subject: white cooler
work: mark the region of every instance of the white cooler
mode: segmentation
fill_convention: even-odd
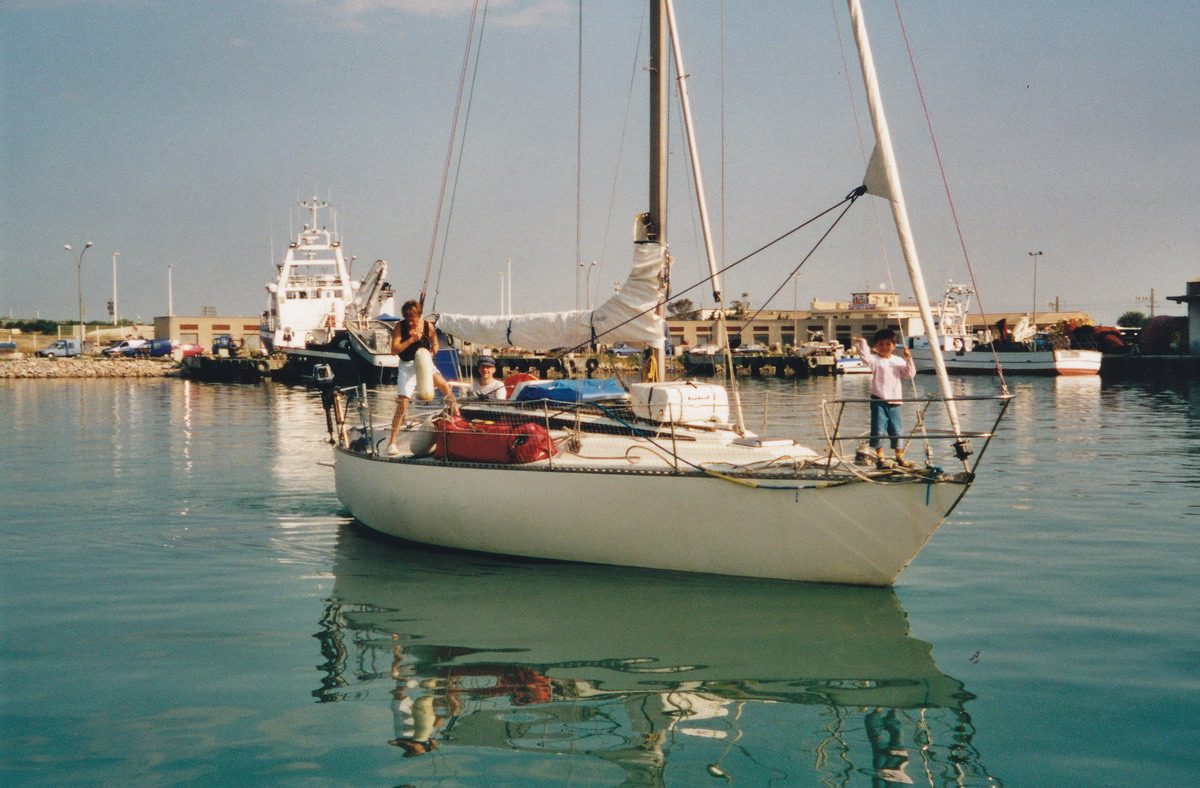
[[[632,409],[637,416],[660,422],[681,424],[715,423],[724,424],[729,422],[728,396],[723,386],[685,381],[684,382],[636,383],[629,386]]]

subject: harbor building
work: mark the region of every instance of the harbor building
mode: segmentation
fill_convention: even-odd
[[[742,314],[727,313],[726,322],[734,346],[755,344],[780,349],[804,343],[818,335],[838,341],[849,348],[853,336],[868,337],[877,330],[888,328],[903,336],[923,336],[924,332],[915,298],[903,299],[895,292],[871,291],[852,294],[847,302],[827,302],[813,298],[807,310],[750,310]],[[714,336],[713,309],[701,312],[703,319],[689,320],[668,319],[671,342],[677,347],[697,347],[717,343]],[[1031,318],[1030,312],[984,314],[976,312],[967,317],[967,325],[973,331],[981,333],[993,328],[1004,319],[1010,327]],[[1042,331],[1062,322],[1092,323],[1090,316],[1078,311],[1049,311],[1036,314],[1036,329]]]
[[[180,344],[192,344],[207,348],[211,347],[216,336],[228,335],[237,340],[241,340],[246,348],[253,350],[261,347],[259,317],[221,317],[211,315],[197,316],[160,316],[154,318],[154,338],[166,338]]]
[[[726,322],[733,344],[740,346],[753,344],[781,349],[801,344],[818,335],[839,341],[848,347],[852,336],[864,336],[884,327],[908,333],[911,324],[919,326],[919,316],[915,302],[902,303],[898,294],[887,292],[865,292],[852,294],[850,302],[824,302],[814,298],[808,310],[750,310],[742,314],[727,313]],[[703,319],[689,320],[668,319],[671,341],[677,347],[697,347],[715,343],[712,309],[702,312]]]
[[[1200,277],[1187,281],[1185,295],[1177,296],[1169,296],[1168,300],[1188,305],[1188,349],[1190,354],[1200,356]]]

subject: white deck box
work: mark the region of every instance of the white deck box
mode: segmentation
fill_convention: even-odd
[[[717,385],[683,381],[685,382],[637,383],[630,385],[630,395],[633,411],[637,416],[665,423],[687,424],[714,423],[729,423],[728,395],[724,388]]]

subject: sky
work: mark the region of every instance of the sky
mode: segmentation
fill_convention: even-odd
[[[645,209],[645,0],[565,0],[481,1],[470,80],[435,244],[435,225],[472,5],[465,0],[0,0],[0,316],[73,320],[77,315],[77,251],[92,240],[81,265],[87,319],[106,319],[115,252],[121,317],[181,314],[258,315],[282,250],[301,224],[295,204],[314,195],[333,204],[336,227],[358,275],[382,258],[400,295],[420,292],[432,257],[432,311],[500,312],[502,274],[511,270],[512,308],[517,312],[567,309],[605,297],[628,272],[633,217]],[[925,101],[917,91],[894,0],[865,0],[865,10],[929,296],[936,301],[947,281],[973,283],[985,311],[1081,310],[1105,324],[1131,309],[1181,315],[1185,308],[1165,300],[1200,275],[1200,7],[1192,0],[991,3],[906,0],[899,5]],[[718,254],[728,265],[836,204],[861,181],[872,139],[843,2],[677,0],[684,56]],[[783,310],[880,288],[911,295],[885,202],[864,197],[788,281],[829,225],[796,233],[727,273],[727,295]],[[677,113],[672,122],[670,239],[675,293],[697,284],[705,270]],[[707,287],[683,295],[708,306]]]

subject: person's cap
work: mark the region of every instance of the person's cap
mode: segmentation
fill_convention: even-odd
[[[489,366],[494,368],[497,366],[494,358],[490,356],[482,356],[477,362],[477,366]]]

